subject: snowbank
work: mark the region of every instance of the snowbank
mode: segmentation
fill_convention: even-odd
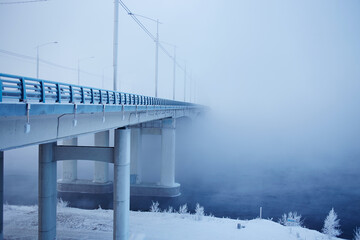
[[[168,213],[134,212],[130,212],[130,231],[132,240],[220,240],[233,240],[237,239],[252,240],[316,240],[329,239],[322,234],[316,231],[298,227],[286,227],[269,220],[262,220],[258,219],[246,221],[211,217],[205,217],[200,221],[196,221],[193,215],[188,214]],[[58,239],[97,239],[112,239],[112,210],[85,210],[61,206],[58,208],[57,221],[57,233]],[[4,231],[5,239],[36,239],[37,235],[37,206],[20,206],[4,205]],[[246,228],[237,229],[238,222]]]

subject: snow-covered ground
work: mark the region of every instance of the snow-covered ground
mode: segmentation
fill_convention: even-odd
[[[160,212],[156,213],[146,212],[130,212],[130,231],[132,240],[234,240],[238,239],[249,240],[316,240],[329,239],[324,235],[316,231],[298,227],[286,227],[269,220],[262,220],[258,219],[246,221],[211,217],[205,216],[201,221],[196,221],[194,215],[173,213],[164,213]],[[59,206],[57,216],[57,233],[58,239],[72,239],[76,240],[87,239],[112,239],[112,225],[113,211],[100,209],[96,210],[85,210]],[[37,239],[37,206],[22,206],[4,205],[4,231],[5,239]],[[237,230],[238,223],[245,227]]]

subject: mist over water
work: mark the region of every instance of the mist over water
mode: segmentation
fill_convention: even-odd
[[[325,218],[332,207],[338,213],[344,234],[342,236],[350,239],[356,226],[360,226],[360,207],[359,170],[360,164],[358,151],[352,146],[359,143],[358,138],[354,138],[354,142],[343,143],[344,139],[332,140],[331,136],[336,131],[345,131],[353,126],[344,125],[338,129],[329,129],[327,136],[319,138],[310,133],[306,137],[305,147],[303,140],[293,136],[299,134],[296,130],[292,135],[281,133],[285,127],[278,127],[276,132],[259,126],[255,121],[246,128],[242,128],[244,122],[240,120],[234,126],[228,122],[222,122],[221,117],[213,115],[187,125],[182,131],[178,131],[178,144],[185,155],[178,156],[177,169],[177,179],[182,185],[182,192],[181,201],[190,203],[194,206],[196,202],[204,205],[206,212],[219,216],[244,219],[251,219],[259,216],[259,208],[263,207],[263,217],[278,220],[282,214],[291,211],[296,211],[303,216],[307,227],[321,230]]]
[[[175,207],[187,203],[191,211],[195,208],[195,204],[199,203],[205,207],[205,211],[219,217],[227,217],[245,219],[252,219],[259,216],[259,208],[263,207],[263,217],[277,221],[284,212],[296,211],[304,217],[306,227],[321,230],[324,219],[333,206],[339,216],[343,237],[351,239],[354,228],[360,225],[359,215],[360,211],[359,169],[360,165],[358,152],[345,152],[340,148],[336,151],[329,147],[328,151],[314,149],[310,146],[326,145],[330,143],[317,143],[318,139],[308,136],[308,148],[296,151],[290,136],[286,140],[275,136],[266,142],[272,146],[263,145],[267,134],[247,128],[242,128],[243,123],[240,121],[233,125],[212,111],[210,113],[193,120],[187,119],[178,119],[176,135],[176,181],[180,183],[182,195],[174,199],[144,198],[132,198],[132,210],[148,210],[150,205],[151,201],[160,201],[160,208]],[[29,147],[22,150],[14,150],[6,152],[5,171],[5,202],[12,204],[37,204],[37,147]],[[144,177],[156,182],[159,171],[154,174],[145,173],[150,167],[154,169],[159,168],[158,160],[160,156],[158,146],[160,142],[158,138],[151,140],[149,136],[145,136],[143,142]],[[92,179],[92,162],[80,162],[79,169],[79,177]],[[61,164],[58,164],[58,179],[61,175]]]

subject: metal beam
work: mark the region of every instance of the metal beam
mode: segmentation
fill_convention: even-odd
[[[55,151],[55,161],[78,160],[89,160],[109,163],[113,163],[114,155],[114,151],[112,147],[99,147],[77,146],[56,146]]]

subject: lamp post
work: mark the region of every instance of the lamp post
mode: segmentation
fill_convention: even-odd
[[[190,90],[189,88],[189,102],[193,101],[192,100],[192,84],[193,86],[192,77],[192,71],[190,71],[189,86]]]
[[[118,56],[118,38],[119,32],[118,34],[119,26],[119,1],[115,0],[114,3],[114,24],[113,43],[113,89],[114,91],[118,91],[119,90],[117,76]]]
[[[41,44],[36,46],[37,52],[37,76],[36,74],[38,80],[39,78],[39,48],[50,44],[56,44],[59,42],[55,41],[53,42],[49,42]]]
[[[80,58],[78,60],[78,85],[80,85],[80,62],[85,61],[83,60],[93,59],[94,57],[95,56],[90,56],[92,57]]]
[[[173,100],[175,100],[175,96],[176,92],[175,90],[176,84],[176,50],[177,46],[173,44],[161,41],[161,43],[164,43],[165,44],[173,47],[173,51],[174,51],[173,55],[172,59],[173,57]]]
[[[128,14],[131,15],[144,18],[148,20],[152,21],[156,23],[156,30],[157,28],[155,43],[155,97],[159,96],[158,95],[158,58],[159,40],[159,24],[163,24],[157,19],[153,19],[142,15],[131,13]]]
[[[184,74],[184,103],[186,100],[186,83],[187,69],[186,70],[187,66],[186,68],[186,63],[185,61]]]

